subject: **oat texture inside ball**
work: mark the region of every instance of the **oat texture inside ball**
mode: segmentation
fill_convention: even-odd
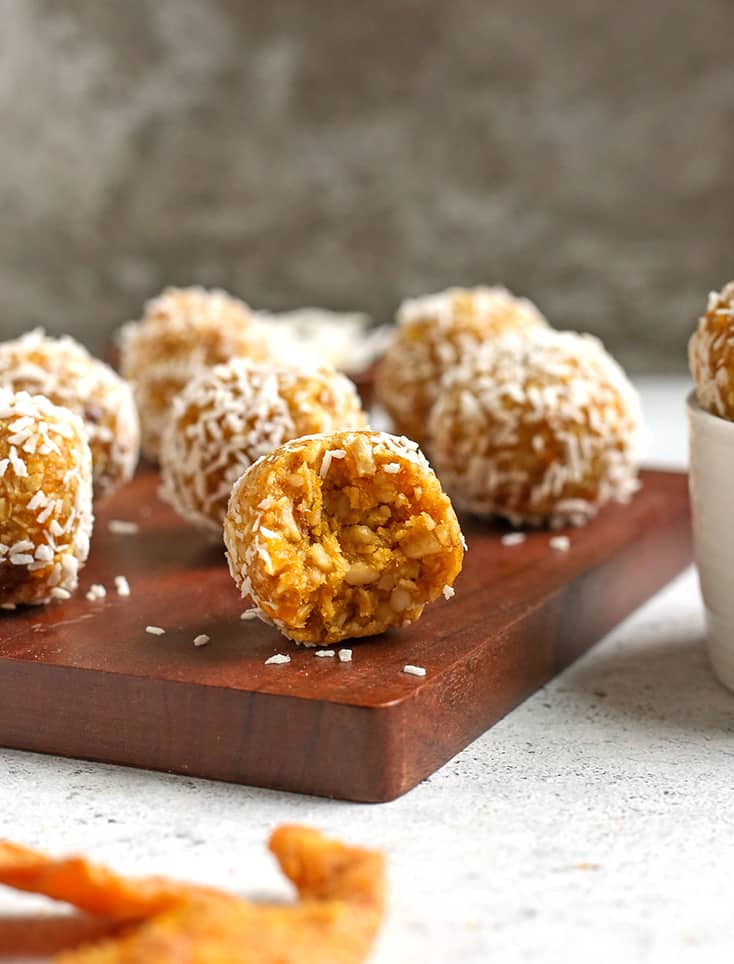
[[[224,528],[231,573],[245,596],[249,594],[261,613],[290,637],[306,644],[328,644],[345,638],[377,634],[392,626],[409,624],[419,618],[425,605],[451,586],[462,566],[463,540],[453,508],[436,477],[414,443],[388,435],[364,431],[306,437],[289,443],[254,464],[234,488]]]

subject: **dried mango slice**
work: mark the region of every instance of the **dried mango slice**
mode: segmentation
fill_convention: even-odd
[[[301,900],[294,905],[258,905],[215,890],[178,883],[161,878],[129,880],[79,858],[54,859],[11,843],[0,843],[0,881],[19,889],[44,894],[118,921],[139,921],[121,935],[56,955],[57,964],[287,964],[359,964],[366,959],[380,925],[385,903],[385,860],[378,852],[346,846],[308,828],[286,826],[274,831],[269,844],[287,877],[295,884]]]
[[[105,868],[91,863],[81,857],[53,858],[31,849],[8,842],[0,842],[0,883],[20,890],[43,895],[53,899],[67,902],[90,914],[105,916],[115,921],[136,921],[144,919],[187,901],[206,896],[223,896],[216,890],[176,882],[160,877],[133,879],[124,878]]]

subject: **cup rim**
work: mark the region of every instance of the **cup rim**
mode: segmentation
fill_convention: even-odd
[[[734,421],[725,418],[716,414],[710,412],[702,408],[697,398],[696,389],[692,388],[686,398],[686,405],[690,416],[700,422],[712,431],[716,431],[722,433],[730,433],[734,432]]]

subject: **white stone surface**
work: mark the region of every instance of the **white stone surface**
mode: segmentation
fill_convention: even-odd
[[[282,821],[304,821],[350,840],[384,848],[390,858],[391,913],[374,960],[376,964],[419,962],[533,962],[657,962],[729,960],[733,949],[730,886],[734,859],[734,698],[714,680],[702,647],[703,625],[695,575],[690,570],[613,632],[600,645],[408,795],[385,806],[364,806],[0,750],[0,834],[59,852],[82,850],[131,873],[161,871],[251,894],[281,895],[287,892],[263,846],[268,831]],[[677,441],[685,429],[678,388],[673,384],[668,397],[658,383],[656,435]],[[0,891],[0,916],[39,906],[34,900]],[[685,457],[683,450],[670,450],[671,459]]]

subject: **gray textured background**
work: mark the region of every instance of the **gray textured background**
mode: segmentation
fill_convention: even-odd
[[[685,338],[708,290],[734,275],[734,2],[727,0],[609,2],[562,0],[421,0],[0,0],[0,334],[7,336],[39,322],[52,331],[70,330],[100,349],[114,325],[137,314],[142,300],[167,283],[199,282],[229,287],[257,307],[286,308],[308,303],[366,310],[383,320],[400,297],[453,284],[500,281],[536,299],[556,325],[596,331],[635,370],[682,367]]]

